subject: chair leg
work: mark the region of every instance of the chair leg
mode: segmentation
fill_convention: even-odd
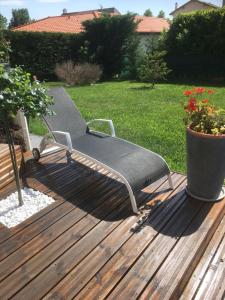
[[[138,210],[136,200],[132,190],[130,189],[132,188],[128,188],[130,199],[132,207],[132,209],[135,214],[138,214],[139,211]]]
[[[173,191],[174,187],[172,180],[171,174],[168,175],[168,180],[170,188],[171,189],[172,189]]]

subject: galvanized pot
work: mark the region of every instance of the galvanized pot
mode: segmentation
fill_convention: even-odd
[[[187,186],[186,190],[189,195],[194,198],[205,201],[219,201],[225,197],[225,190],[223,186],[225,175],[225,135],[216,136],[208,134],[199,133],[187,128],[186,134],[187,148]]]

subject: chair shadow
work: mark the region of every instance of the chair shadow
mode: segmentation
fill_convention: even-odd
[[[37,183],[43,185],[65,200],[89,214],[101,220],[113,221],[125,219],[133,214],[131,206],[128,192],[124,184],[93,169],[77,161],[69,162],[53,162],[42,164],[40,160],[39,164],[32,159],[26,161],[21,169],[21,175],[23,186],[36,189],[37,184],[33,183],[33,179]],[[163,192],[150,194],[149,193],[141,192],[137,193],[136,197],[138,205],[143,205],[148,198],[155,197]],[[65,188],[71,190],[67,193],[65,193]],[[54,170],[55,171],[50,174],[49,169]],[[71,178],[76,177],[73,182]],[[58,160],[62,161],[62,157]],[[101,184],[97,184],[97,182],[101,182]]]
[[[128,192],[124,184],[97,171],[77,161],[69,162],[62,162],[62,156],[58,161],[47,163],[37,163],[32,159],[27,161],[21,169],[23,182],[23,185],[35,189],[36,184],[29,179],[35,179],[35,181],[42,184],[56,194],[80,209],[100,220],[112,221],[123,220],[133,214],[129,198]],[[202,203],[191,198],[185,194],[184,190],[177,192],[175,196],[171,196],[162,202],[159,196],[169,190],[167,189],[161,189],[157,192],[149,193],[145,191],[138,192],[135,196],[139,207],[142,205],[142,210],[147,211],[147,217],[140,217],[135,230],[131,229],[134,233],[141,231],[144,227],[149,226],[161,234],[173,237],[187,236],[192,234],[198,230],[213,206],[213,203]],[[163,226],[160,222],[154,221],[157,218],[163,222],[163,218],[160,216],[164,210],[168,210],[168,205],[172,209],[183,196],[185,198],[182,203],[173,213]],[[66,186],[69,192],[65,193]],[[54,170],[54,172],[49,172],[49,169]],[[100,181],[102,184],[95,184]],[[77,178],[73,180],[73,176]]]
[[[132,232],[136,233],[140,231],[149,226],[153,228],[156,232],[166,236],[169,236],[173,238],[177,238],[190,235],[198,231],[208,214],[214,205],[213,203],[203,203],[186,195],[184,190],[177,192],[175,196],[170,197],[164,201],[157,201],[156,207],[151,209],[145,218],[138,223],[136,227],[132,228]],[[175,197],[178,198],[176,202],[185,197],[181,205],[176,209],[168,220],[162,226],[163,219],[160,215],[160,213],[169,206],[172,210],[175,203]],[[156,214],[155,209],[155,208],[159,211]]]

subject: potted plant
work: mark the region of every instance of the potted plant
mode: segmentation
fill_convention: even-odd
[[[10,123],[10,121],[16,114],[19,110],[23,112],[26,117],[33,117],[42,115],[50,112],[48,109],[48,105],[52,104],[52,99],[48,96],[47,96],[45,88],[35,80],[32,82],[30,74],[26,72],[20,67],[18,67],[6,70],[3,65],[0,64],[0,118],[4,125],[7,138],[9,146],[11,158],[13,166],[15,177],[18,192],[18,196],[19,204],[22,205],[23,204],[20,185],[15,153],[14,144]]]
[[[188,100],[184,107],[186,113],[185,122],[187,126],[186,134],[187,148],[187,193],[194,198],[205,201],[217,201],[225,197],[225,191],[223,186],[225,175],[225,110],[217,108],[213,105],[209,103],[208,97],[214,93],[213,90],[202,88],[193,88],[195,89],[183,91]]]

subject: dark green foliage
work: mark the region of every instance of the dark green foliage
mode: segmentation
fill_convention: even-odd
[[[0,63],[8,63],[9,59],[9,54],[11,50],[10,45],[10,44],[5,38],[2,31],[0,31]]]
[[[10,56],[10,61],[13,66],[18,65],[22,65],[27,71],[41,79],[48,79],[55,78],[54,71],[56,63],[60,63],[69,60],[78,61],[79,55],[79,50],[83,42],[82,35],[72,34],[57,33],[35,32],[6,32],[6,37],[8,37],[11,42],[12,52]]]
[[[157,17],[161,18],[165,18],[165,12],[162,10],[160,10]]]
[[[7,20],[4,16],[0,14],[0,30],[5,30],[7,25]]]
[[[12,17],[9,24],[9,28],[13,28],[18,26],[30,23],[31,20],[29,14],[28,9],[24,8],[20,8],[22,9],[12,9]]]
[[[174,19],[168,32],[165,37],[164,47],[168,53],[167,60],[170,66],[173,70],[173,75],[181,77],[191,77],[192,79],[198,77],[202,79],[211,78],[222,76],[225,76],[225,8],[217,9],[204,11],[204,10],[193,13],[179,15]]]
[[[144,16],[152,17],[153,15],[151,10],[149,9],[148,9],[144,12]]]
[[[89,41],[88,54],[92,61],[93,62],[98,64],[102,67],[104,76],[106,78],[110,78],[117,74],[120,74],[121,70],[122,70],[124,58],[126,54],[128,40],[135,34],[135,30],[137,26],[134,20],[134,16],[129,14],[123,15],[115,16],[103,15],[102,17],[89,21],[83,22],[85,30],[84,35],[85,40]]]
[[[126,50],[126,54],[124,58],[122,72],[121,70],[120,78],[125,79],[137,79],[137,69],[140,63],[142,56],[142,52],[139,46],[140,40],[140,39],[137,34],[135,34],[128,40]]]

